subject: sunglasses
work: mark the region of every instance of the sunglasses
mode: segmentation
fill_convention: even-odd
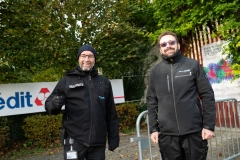
[[[167,46],[167,44],[171,45],[175,45],[176,43],[176,41],[171,41],[167,42],[164,42],[160,44],[160,48],[161,46],[162,48]]]

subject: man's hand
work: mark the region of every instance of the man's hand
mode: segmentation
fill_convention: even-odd
[[[158,143],[158,137],[159,133],[157,132],[153,132],[151,135],[151,139],[153,143]]]
[[[108,149],[110,151],[114,151],[118,146],[109,146]]]
[[[64,105],[65,105],[65,97],[61,96],[54,96],[52,100],[52,102],[55,107],[60,108]]]
[[[214,132],[210,130],[203,128],[202,133],[202,139],[204,140],[208,140],[212,138],[213,136],[214,138]]]

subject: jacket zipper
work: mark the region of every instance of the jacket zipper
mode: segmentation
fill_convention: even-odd
[[[168,88],[168,92],[170,92],[170,88],[169,79],[169,75],[167,75],[167,82]]]
[[[91,122],[90,127],[90,131],[88,145],[86,146],[89,146],[92,132],[92,125],[93,121],[92,123],[93,112],[92,114],[93,111],[92,106],[92,101],[91,88],[91,75],[89,75],[89,87],[90,101],[90,109],[91,115],[90,116]]]
[[[173,78],[172,79],[172,84],[173,98],[174,103],[175,113],[177,123],[178,129],[179,135],[180,133],[179,125],[178,118],[176,108],[175,96],[174,91],[173,82]],[[171,64],[171,76],[173,77],[173,68],[173,64]]]

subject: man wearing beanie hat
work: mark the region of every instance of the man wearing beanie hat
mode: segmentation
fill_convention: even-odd
[[[74,70],[66,72],[65,76],[58,82],[53,91],[47,99],[45,103],[45,108],[48,113],[53,114],[59,114],[63,105],[65,105],[65,110],[63,114],[62,123],[63,121],[61,132],[61,140],[64,145],[64,160],[73,159],[84,160],[82,159],[91,160],[105,160],[105,154],[106,142],[108,142],[108,149],[111,151],[115,150],[119,145],[119,133],[118,129],[119,123],[113,96],[112,87],[110,81],[106,78],[98,74],[97,70],[93,67],[96,61],[97,55],[96,50],[90,45],[84,45],[78,50],[77,57],[79,65]]]
[[[94,56],[96,62],[97,52],[96,51],[92,46],[88,45],[83,45],[79,50],[77,55],[77,59],[79,59],[79,57],[83,51],[88,51],[92,52],[92,53]]]

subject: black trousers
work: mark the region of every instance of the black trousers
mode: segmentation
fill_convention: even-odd
[[[76,150],[78,155],[78,160],[105,160],[105,152],[106,146],[98,146],[88,147],[82,144],[78,143],[75,141],[72,146],[74,147],[72,148],[75,152]],[[64,146],[64,160],[67,160],[67,152],[71,150],[68,140],[70,139],[67,139],[67,141],[65,145]]]
[[[207,140],[202,140],[202,135],[201,131],[198,132],[180,136],[175,136],[165,135],[159,134],[159,146],[161,155],[163,160],[206,160],[208,149],[208,144]]]

